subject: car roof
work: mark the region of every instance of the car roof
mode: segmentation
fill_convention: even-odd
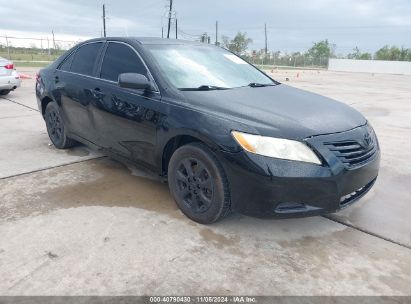
[[[202,43],[195,41],[191,41],[176,39],[159,38],[153,37],[133,37],[135,40],[142,44],[163,44],[167,45],[167,44],[171,45],[180,44],[202,44]]]
[[[111,41],[131,41],[139,43],[145,45],[156,44],[156,45],[160,44],[165,45],[183,45],[187,44],[192,45],[206,45],[203,43],[195,41],[191,41],[176,39],[172,39],[153,37],[105,37],[103,38],[97,38],[88,40],[83,42],[84,43],[96,41],[100,41],[104,40]]]

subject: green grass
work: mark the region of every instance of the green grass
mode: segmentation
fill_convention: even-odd
[[[10,52],[10,60],[15,61],[22,61],[26,62],[35,61],[53,61],[58,58],[61,54],[57,54],[49,55],[46,53],[16,53],[12,52],[11,54]],[[9,59],[8,53],[3,51],[4,52],[0,52],[0,57],[7,58]]]
[[[43,67],[47,66],[47,65],[52,62],[36,62],[24,61],[20,61],[18,62],[14,62],[15,66],[18,67]]]
[[[49,55],[47,52],[42,52],[29,50],[27,51],[18,49],[10,51],[10,57],[8,54],[3,48],[0,52],[0,57],[6,58],[10,58],[14,63],[16,67],[44,67],[58,58],[65,51],[57,51],[57,53]]]

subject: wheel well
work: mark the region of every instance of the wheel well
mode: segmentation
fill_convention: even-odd
[[[52,102],[52,99],[48,97],[44,97],[41,102],[42,111],[42,115],[46,114],[45,113],[46,108],[49,102]]]
[[[192,136],[186,135],[181,135],[173,138],[168,141],[163,151],[162,162],[162,175],[166,176],[167,174],[169,162],[174,152],[180,147],[187,144],[194,142],[204,142],[197,138]]]

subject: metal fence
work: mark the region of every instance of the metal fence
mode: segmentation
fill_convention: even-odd
[[[67,40],[62,40],[55,37],[35,38],[9,36],[5,35],[0,37],[0,57],[6,58],[14,61],[18,65],[35,65],[41,66],[53,61],[66,51],[81,41]]]
[[[16,65],[25,66],[43,66],[56,59],[66,51],[75,45],[81,42],[81,40],[63,40],[53,36],[41,38],[25,37],[18,37],[5,35],[0,37],[0,56],[14,61]],[[256,65],[266,68],[280,67],[293,68],[327,68],[329,58],[312,58],[305,54],[296,53],[291,55],[275,53],[263,54],[242,56],[244,59]]]
[[[300,54],[298,55],[279,55],[275,56],[271,55],[266,57],[264,56],[258,57],[258,58],[250,56],[244,56],[246,60],[256,65],[261,66],[277,67],[298,68],[319,68],[319,69],[328,67],[329,57],[321,57],[315,58],[305,54]]]

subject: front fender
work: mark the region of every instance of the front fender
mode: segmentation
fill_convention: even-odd
[[[164,150],[169,142],[179,136],[189,136],[195,138],[204,143],[212,150],[217,151],[238,152],[240,148],[231,135],[231,131],[238,128],[238,124],[227,119],[223,119],[220,117],[210,115],[193,109],[179,107],[169,110],[170,115],[164,117],[163,121],[158,124],[157,135],[157,142],[155,152],[155,158],[159,168],[162,168],[162,160]]]

